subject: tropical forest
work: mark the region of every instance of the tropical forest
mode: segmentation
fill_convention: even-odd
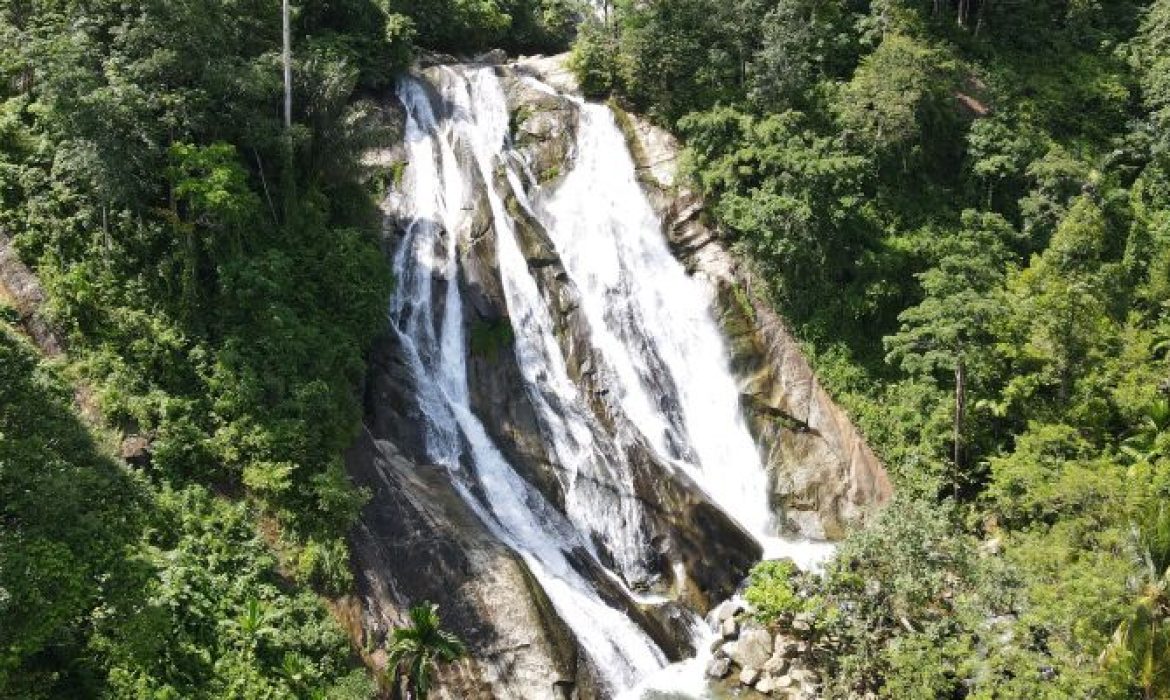
[[[1170,0],[0,0],[0,700],[815,700],[1170,700]]]

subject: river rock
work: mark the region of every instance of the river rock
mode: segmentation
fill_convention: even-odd
[[[760,668],[768,661],[772,654],[772,637],[766,630],[759,628],[748,628],[742,630],[733,650],[730,654],[731,658],[742,668]]]
[[[788,659],[783,656],[775,653],[763,666],[763,670],[771,675],[776,676],[783,674],[788,670],[790,663]]]
[[[754,668],[746,667],[741,670],[739,677],[739,681],[742,685],[752,687],[760,677],[760,671]]]
[[[740,603],[736,601],[725,601],[719,605],[715,612],[715,618],[721,623],[734,618],[744,610],[744,606]]]
[[[728,657],[712,659],[706,666],[706,675],[712,678],[721,679],[727,676],[731,668],[731,661]]]
[[[770,695],[776,687],[775,680],[771,675],[765,675],[756,683],[755,687],[756,691],[764,695]]]
[[[727,641],[722,643],[719,649],[716,653],[716,657],[728,657],[733,659],[736,652],[737,645],[737,641]]]

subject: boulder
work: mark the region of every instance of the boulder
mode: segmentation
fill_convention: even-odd
[[[746,667],[741,670],[739,677],[739,681],[742,685],[751,687],[758,681],[761,675],[759,670],[750,667]]]
[[[774,651],[776,655],[786,659],[792,659],[801,655],[801,643],[797,640],[784,637],[777,637],[775,642]]]
[[[766,630],[758,628],[748,628],[742,630],[733,650],[730,654],[731,658],[742,668],[761,668],[772,656],[773,644],[771,636]]]
[[[770,695],[776,686],[774,677],[765,674],[755,685],[755,690],[764,695]]]
[[[792,688],[797,684],[789,674],[783,674],[775,677],[772,684],[773,690],[783,690]]]
[[[46,312],[46,295],[36,274],[22,262],[16,250],[11,237],[4,229],[0,228],[0,304],[11,306],[18,316],[20,325],[46,356],[57,357],[64,353],[65,347],[63,339],[50,322]]]
[[[807,693],[814,693],[820,680],[819,674],[807,668],[794,670],[789,672],[789,677]]]
[[[812,633],[814,619],[812,615],[808,613],[800,613],[794,617],[791,626],[792,632],[797,636],[803,638],[809,637]]]
[[[774,654],[763,666],[764,671],[774,676],[783,674],[790,668],[790,663],[788,659],[779,654]]]
[[[725,677],[729,674],[731,667],[731,660],[725,657],[713,659],[706,665],[706,675],[712,678],[721,679]]]
[[[147,436],[133,434],[125,437],[122,441],[119,450],[120,456],[126,463],[139,469],[143,469],[149,466],[151,461],[151,441]]]
[[[736,652],[737,645],[737,641],[727,641],[722,643],[719,649],[716,653],[716,657],[728,657],[733,659]]]
[[[740,603],[736,601],[725,601],[716,608],[715,617],[721,623],[734,618],[739,614],[744,611],[744,606]]]

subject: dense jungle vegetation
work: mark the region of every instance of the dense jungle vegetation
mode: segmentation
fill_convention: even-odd
[[[691,178],[808,347],[824,382],[853,415],[896,477],[899,496],[871,530],[852,536],[824,581],[781,570],[759,576],[755,595],[774,616],[810,610],[827,645],[828,691],[900,698],[1170,698],[1170,2],[1126,0],[657,0],[613,4],[579,28],[572,59],[587,92],[647,114],[685,139]],[[323,600],[351,586],[343,534],[365,498],[346,480],[340,460],[358,425],[363,352],[381,327],[390,281],[376,237],[378,180],[359,163],[362,150],[387,138],[376,126],[376,101],[419,46],[464,54],[497,45],[514,52],[564,48],[579,14],[571,0],[307,0],[295,3],[292,125],[281,122],[280,3],[249,0],[0,0],[0,228],[46,285],[52,319],[68,340],[68,360],[40,360],[0,304],[0,697],[365,698],[373,687]],[[149,437],[150,457],[127,471],[112,456],[122,435]],[[78,418],[77,397],[106,427]]]
[[[647,114],[685,139],[692,182],[708,198],[713,216],[758,268],[771,296],[808,345],[823,380],[854,416],[896,477],[899,496],[873,529],[850,538],[824,581],[806,580],[772,566],[758,572],[752,595],[774,616],[812,610],[825,640],[831,694],[873,693],[892,698],[1170,698],[1170,109],[1170,1],[1110,0],[673,0],[617,3],[582,28],[572,60],[586,90]]]
[[[373,685],[322,600],[352,585],[344,534],[365,497],[348,483],[340,458],[358,428],[364,351],[385,323],[384,306],[392,283],[379,245],[378,174],[371,178],[358,159],[364,149],[384,141],[371,97],[383,96],[417,45],[466,51],[498,44],[517,51],[564,47],[571,24],[567,6],[533,1],[451,0],[411,3],[376,0],[310,0],[293,4],[292,124],[282,123],[281,3],[250,0],[0,0],[0,228],[47,288],[50,317],[68,342],[68,361],[41,362],[15,330],[16,313],[4,306],[0,328],[0,698],[179,698],[370,697]],[[128,472],[112,458],[124,434],[147,440],[150,453]],[[69,387],[110,432],[99,434],[79,419]]]

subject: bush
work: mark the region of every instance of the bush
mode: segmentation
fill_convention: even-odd
[[[749,577],[749,585],[745,593],[745,599],[753,607],[755,615],[761,622],[767,623],[802,612],[806,607],[805,602],[798,594],[792,580],[798,571],[793,561],[785,559],[762,562],[753,567]]]

